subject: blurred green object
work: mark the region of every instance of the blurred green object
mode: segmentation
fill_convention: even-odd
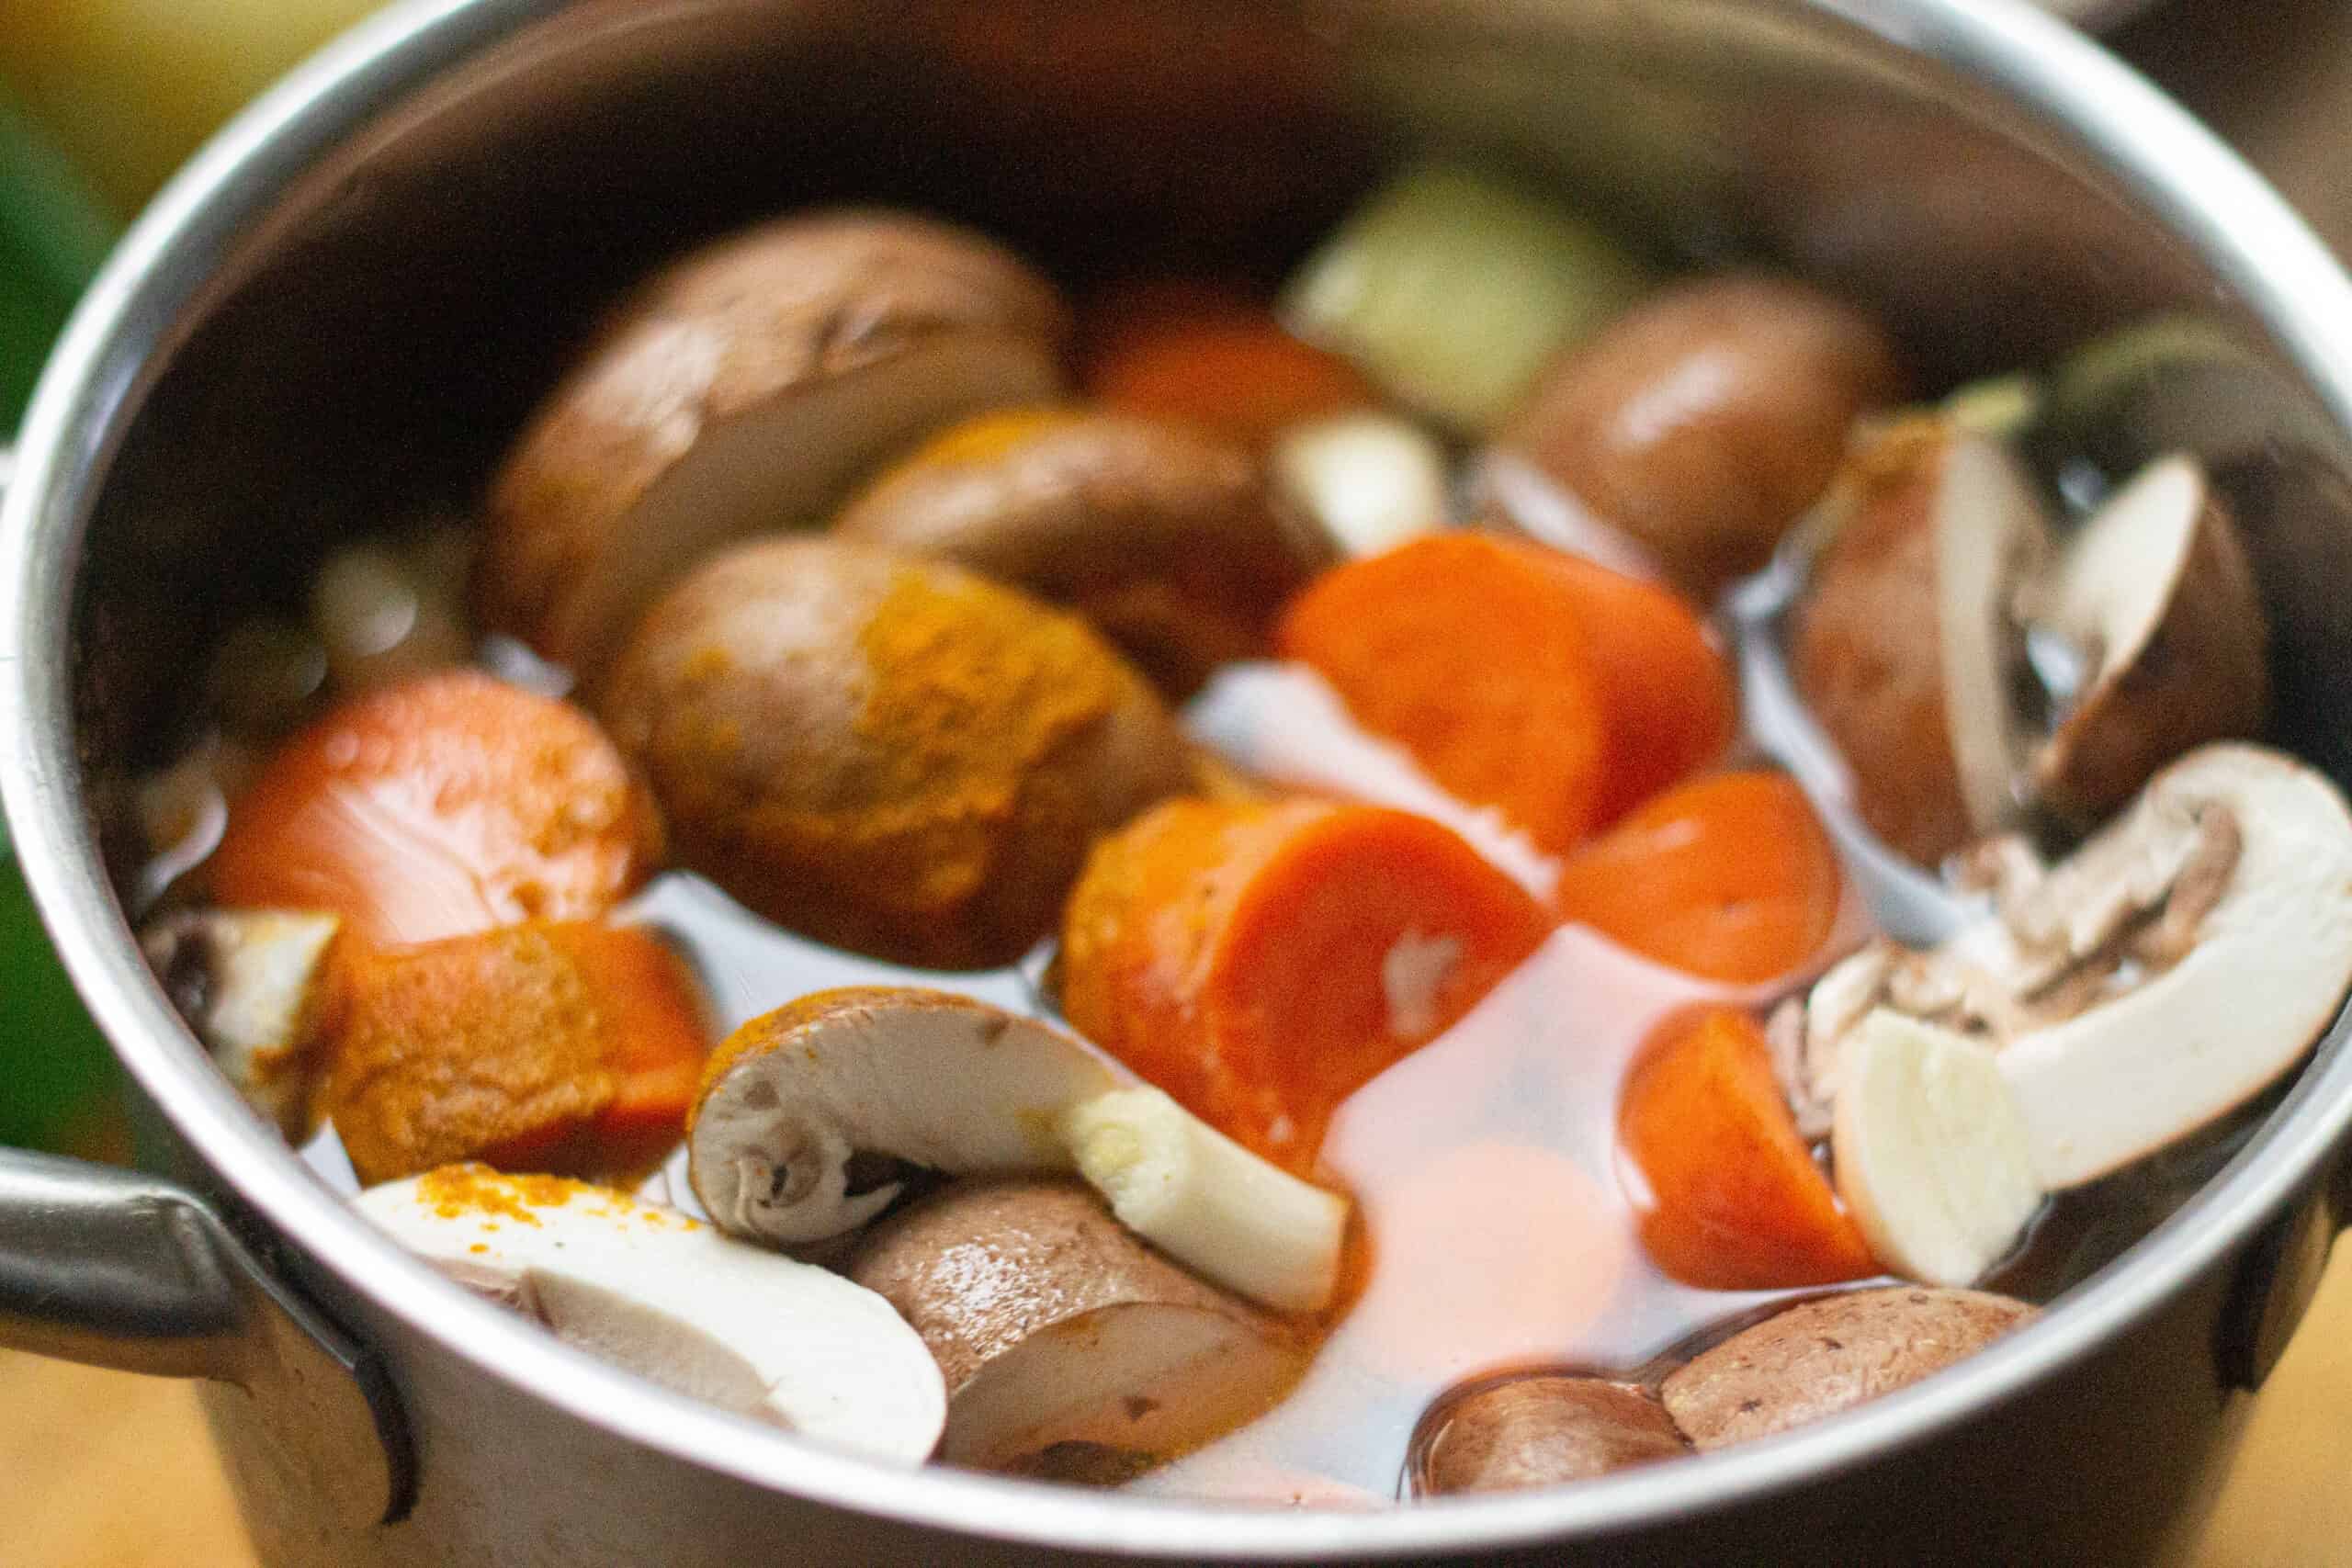
[[[74,1142],[105,1106],[116,1081],[113,1058],[58,962],[32,905],[7,840],[5,824],[0,824],[0,1143],[57,1149]]]
[[[0,445],[14,432],[51,344],[114,240],[114,228],[55,149],[31,127],[12,101],[0,96]],[[55,1147],[77,1142],[107,1102],[115,1079],[112,1058],[60,966],[32,905],[10,847],[5,823],[0,823],[0,1143]]]
[[[0,95],[0,442],[15,430],[51,343],[115,239],[115,227],[57,150],[28,120],[13,99]]]

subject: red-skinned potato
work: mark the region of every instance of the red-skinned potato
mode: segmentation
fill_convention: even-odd
[[[1826,509],[1839,519],[1796,613],[1789,655],[1794,685],[1851,772],[1854,802],[1865,823],[1898,852],[1930,865],[1998,825],[2012,808],[2023,747],[2011,689],[2023,636],[2012,618],[2014,594],[2048,550],[2046,525],[2032,482],[2003,446],[1925,415],[1861,437]]]
[[[871,468],[941,424],[980,408],[1050,400],[1060,391],[1068,315],[1051,286],[991,241],[933,219],[856,209],[786,218],[714,243],[651,277],[627,299],[531,420],[493,483],[474,592],[482,620],[593,681],[645,605],[699,558],[747,535],[821,523]]]
[[[661,600],[614,667],[601,705],[617,743],[643,767],[666,807],[679,855],[754,911],[819,940],[924,967],[964,968],[1010,962],[1050,928],[1094,838],[1190,783],[1186,748],[1150,686],[1080,619],[951,565],[822,538],[786,538],[746,545],[705,564]]]
[[[1724,1340],[1667,1377],[1661,1390],[1665,1409],[1692,1445],[1702,1451],[1767,1436],[1817,1420],[1906,1386],[1962,1359],[2037,1316],[2036,1308],[2014,1299],[1973,1291],[1895,1287],[1838,1293],[1800,1303]]]
[[[1532,1371],[1488,1379],[1450,1392],[1425,1414],[1418,1427],[1408,1460],[1416,1493],[1431,1495],[1510,1491],[1564,1483],[1686,1454],[1690,1447],[1652,1392],[1638,1386],[1587,1376]]]
[[[949,1463],[1040,1471],[1037,1458],[1079,1443],[1127,1457],[1113,1470],[1133,1474],[1256,1416],[1278,1397],[1304,1366],[1304,1342],[1292,1327],[1178,1269],[1120,1225],[1100,1198],[1074,1182],[1017,1178],[962,1181],[881,1222],[864,1235],[842,1271],[888,1301],[929,1345],[948,1386],[948,1416],[940,1456]]]
[[[1893,345],[1875,322],[1847,303],[1793,280],[1736,275],[1680,284],[1652,295],[1587,344],[1556,359],[1500,434],[1499,446],[1533,462],[1599,519],[1632,536],[1690,593],[1707,601],[1732,580],[1761,568],[1783,532],[1817,497],[1838,468],[1848,431],[1858,415],[1900,400],[1905,381]]]
[[[943,558],[1080,612],[1170,694],[1187,694],[1219,663],[1262,654],[1271,620],[1284,601],[1337,555],[1323,529],[1272,492],[1253,454],[1174,423],[1113,412],[1036,410],[981,416],[948,430],[892,468],[842,513],[833,532],[842,539]]]

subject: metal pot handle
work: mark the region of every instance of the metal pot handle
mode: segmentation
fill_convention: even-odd
[[[202,1198],[182,1186],[137,1172],[0,1148],[0,1346],[141,1373],[219,1380],[254,1395],[251,1415],[275,1461],[308,1479],[310,1495],[328,1500],[339,1522],[359,1529],[404,1517],[413,1500],[415,1470],[400,1406],[381,1363],[272,1277]]]
[[[405,1423],[382,1364],[273,1276],[200,1195],[180,1185],[137,1172],[0,1147],[0,1347],[146,1374],[214,1379],[253,1395],[251,1416],[274,1461],[310,1480],[308,1495],[326,1500],[341,1524],[359,1529],[402,1517],[412,1504],[416,1476]],[[13,450],[0,442],[0,498],[13,471]]]

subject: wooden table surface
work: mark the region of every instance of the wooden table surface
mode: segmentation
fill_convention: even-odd
[[[188,1386],[0,1353],[0,1562],[10,1568],[249,1568],[254,1560]],[[2352,247],[2352,12],[2341,0],[2174,0],[2123,35],[2120,47],[2243,146],[2335,244]],[[2352,1449],[2352,1247],[2339,1250],[2310,1317],[2255,1407],[2239,1461],[2191,1562],[2193,1568],[2328,1568],[2352,1561],[2352,1491],[2341,1473]]]

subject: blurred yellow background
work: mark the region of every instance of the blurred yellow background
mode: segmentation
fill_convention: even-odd
[[[210,131],[298,61],[371,10],[378,0],[0,0],[0,74],[97,189],[121,214],[132,214]]]

